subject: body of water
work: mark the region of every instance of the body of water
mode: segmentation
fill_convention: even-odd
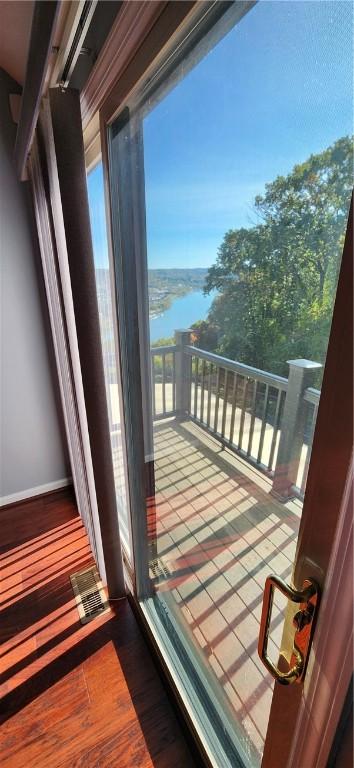
[[[193,292],[175,300],[167,311],[159,317],[150,320],[150,341],[154,342],[159,339],[173,337],[175,330],[184,329],[188,329],[193,322],[205,319],[207,315],[212,302],[218,291],[214,291],[210,294],[205,296],[202,292]]]

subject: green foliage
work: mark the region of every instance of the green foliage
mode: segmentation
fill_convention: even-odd
[[[204,320],[200,320],[191,325],[191,330],[193,331],[191,340],[194,345],[202,349],[212,351],[217,347],[219,331],[218,327],[209,322]]]
[[[164,338],[161,338],[152,342],[151,342],[150,346],[155,348],[157,347],[174,345],[175,343],[174,337],[168,337]]]
[[[324,363],[326,353],[332,312],[353,181],[353,145],[351,137],[344,137],[319,154],[310,156],[304,163],[296,166],[287,177],[280,176],[266,186],[264,195],[256,197],[254,206],[257,219],[255,227],[227,231],[219,249],[216,262],[209,270],[206,281],[205,293],[217,288],[219,294],[212,304],[207,323],[212,328],[219,327],[219,340],[214,350],[223,355],[272,372],[287,375],[286,359],[305,357]]]
[[[153,356],[154,379],[156,383],[162,380],[163,366],[163,359],[162,355],[157,355],[157,354]],[[166,381],[172,381],[173,375],[173,354],[165,354],[165,373]],[[151,348],[157,348],[163,346],[169,346],[175,344],[175,338],[161,338],[151,343]]]

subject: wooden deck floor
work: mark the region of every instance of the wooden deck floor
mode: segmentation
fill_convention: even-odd
[[[194,765],[175,716],[127,600],[119,601],[116,609],[84,626],[80,624],[68,575],[93,561],[90,548],[72,497],[62,492],[0,511],[1,535],[0,562],[2,580],[0,626],[1,636],[0,665],[0,763],[3,768],[128,768],[188,768]]]
[[[187,639],[202,657],[206,673],[223,700],[224,705],[238,722],[241,735],[254,753],[257,761],[261,758],[271,702],[273,681],[258,657],[257,646],[264,581],[270,572],[288,579],[291,573],[301,512],[301,502],[279,503],[269,495],[270,483],[267,478],[228,451],[191,421],[179,423],[171,419],[154,426],[154,443],[155,447],[157,552],[161,575],[156,580],[156,590],[165,595]],[[281,598],[277,598],[273,613],[271,650],[275,660],[281,639],[284,605]]]

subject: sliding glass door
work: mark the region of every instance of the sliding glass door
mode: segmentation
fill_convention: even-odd
[[[112,290],[112,271],[109,258],[107,235],[102,161],[100,152],[96,158],[95,165],[88,170],[87,181],[94,259],[95,267],[96,287],[100,326],[101,344],[106,392],[106,399],[110,434],[118,519],[122,548],[126,563],[130,566],[131,558],[131,544],[125,464],[124,433],[120,387],[119,357],[117,353],[115,313],[114,308],[114,294]]]
[[[130,99],[108,130],[109,167],[114,257],[136,589],[136,597],[151,626],[210,760],[219,767],[261,765],[275,681],[258,656],[257,647],[264,583],[269,573],[291,582],[308,475],[352,187],[352,7],[346,3],[261,2],[256,5],[233,4],[214,25],[205,20]],[[282,658],[284,674],[292,666],[295,605],[278,591],[274,598],[267,653],[275,668]]]

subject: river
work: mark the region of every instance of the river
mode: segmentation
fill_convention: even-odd
[[[168,338],[173,337],[175,329],[188,329],[191,324],[199,320],[205,319],[217,291],[213,291],[208,295],[204,295],[203,292],[193,292],[174,300],[169,309],[164,312],[164,314],[156,318],[150,319],[150,341],[153,342],[161,338]]]

